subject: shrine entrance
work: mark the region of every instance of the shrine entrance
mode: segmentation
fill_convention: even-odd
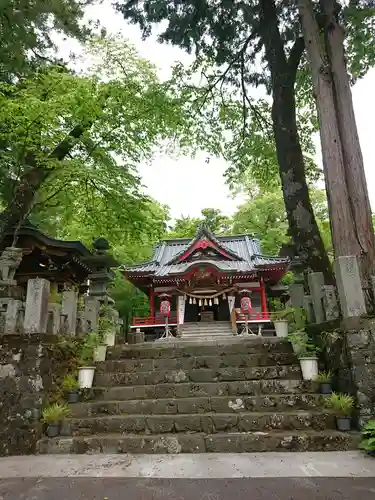
[[[229,321],[230,317],[228,305],[226,300],[216,304],[212,303],[211,305],[207,304],[207,305],[196,303],[190,303],[187,300],[185,306],[184,322],[206,322],[225,321]]]

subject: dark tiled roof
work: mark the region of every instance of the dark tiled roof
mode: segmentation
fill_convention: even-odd
[[[199,237],[203,236],[201,228],[194,239],[189,238],[165,240],[160,241],[156,246],[151,260],[142,264],[126,267],[124,269],[125,273],[133,275],[143,275],[164,276],[180,274],[185,272],[191,267],[201,263],[215,266],[221,271],[232,273],[238,272],[243,273],[253,272],[262,268],[275,267],[285,268],[289,263],[289,259],[262,255],[259,241],[248,235],[222,236],[215,236],[210,233],[205,231],[207,236],[213,240],[217,244],[231,256],[233,260],[224,259],[220,260],[197,260],[193,262],[185,262],[177,263],[176,258],[182,255]]]

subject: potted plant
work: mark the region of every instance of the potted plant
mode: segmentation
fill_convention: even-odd
[[[77,403],[79,399],[79,383],[77,379],[77,377],[72,374],[67,374],[64,378],[63,383],[62,385],[67,398],[68,403]]]
[[[103,339],[104,345],[109,346],[115,346],[116,328],[116,323],[112,315],[113,308],[109,306],[102,305],[100,312],[99,322],[99,330],[100,334]]]
[[[47,433],[48,437],[55,437],[59,435],[60,429],[61,424],[64,419],[70,416],[70,411],[69,407],[65,404],[56,403],[52,405],[43,409],[42,417],[43,421],[47,424]]]
[[[272,318],[276,334],[277,337],[284,338],[288,337],[288,318],[293,310],[291,308],[287,308],[283,305],[279,299],[274,299],[271,304],[272,306],[273,312],[271,312],[271,318]]]
[[[314,343],[309,340],[306,332],[300,332],[301,335],[299,339],[299,349],[298,356],[302,372],[303,380],[316,380],[318,373],[318,365],[317,348]]]
[[[315,380],[320,384],[320,386],[321,394],[326,395],[328,395],[332,393],[332,389],[331,382],[332,376],[330,371],[326,372],[321,370]]]
[[[359,446],[362,449],[368,454],[374,457],[375,453],[375,420],[369,420],[364,426],[362,430],[362,438],[363,438]]]
[[[103,339],[101,335],[99,335],[99,341],[98,339],[99,344],[97,346],[94,350],[94,353],[93,358],[94,362],[101,362],[105,361],[106,357],[107,345]]]
[[[79,386],[81,389],[86,388],[90,388],[92,387],[95,371],[94,358],[94,354],[95,350],[100,343],[100,338],[98,334],[93,332],[87,334],[84,342],[81,347],[79,358],[79,362],[80,366],[78,370],[78,376]]]
[[[350,431],[351,427],[351,415],[354,405],[354,398],[351,396],[346,394],[338,393],[333,392],[332,394],[325,399],[325,406],[329,409],[335,414],[336,420],[337,429],[341,431]]]

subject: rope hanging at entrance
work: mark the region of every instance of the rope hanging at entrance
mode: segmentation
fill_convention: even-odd
[[[205,306],[209,305],[210,306],[214,304],[217,305],[219,304],[219,296],[224,300],[227,298],[227,294],[235,289],[234,287],[230,287],[226,289],[215,293],[211,295],[205,295],[189,293],[183,290],[177,289],[176,290],[184,295],[186,301],[186,297],[189,297],[189,304],[197,304],[200,306],[204,305]]]

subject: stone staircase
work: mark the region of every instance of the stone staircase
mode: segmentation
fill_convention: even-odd
[[[226,339],[233,338],[233,334],[231,324],[230,322],[201,322],[183,323],[181,330],[181,339],[184,341],[198,341],[221,340]]]
[[[72,417],[69,421],[71,435],[51,439],[43,438],[38,443],[38,453],[178,453],[346,450],[357,446],[356,433],[341,433],[335,430],[334,419],[323,410],[322,399],[315,384],[301,381],[300,367],[290,345],[276,338],[267,339],[259,338],[242,339],[234,336],[230,342],[224,340],[220,343],[167,342],[134,346],[117,346],[109,352],[107,361],[98,364],[92,400],[72,405]]]

